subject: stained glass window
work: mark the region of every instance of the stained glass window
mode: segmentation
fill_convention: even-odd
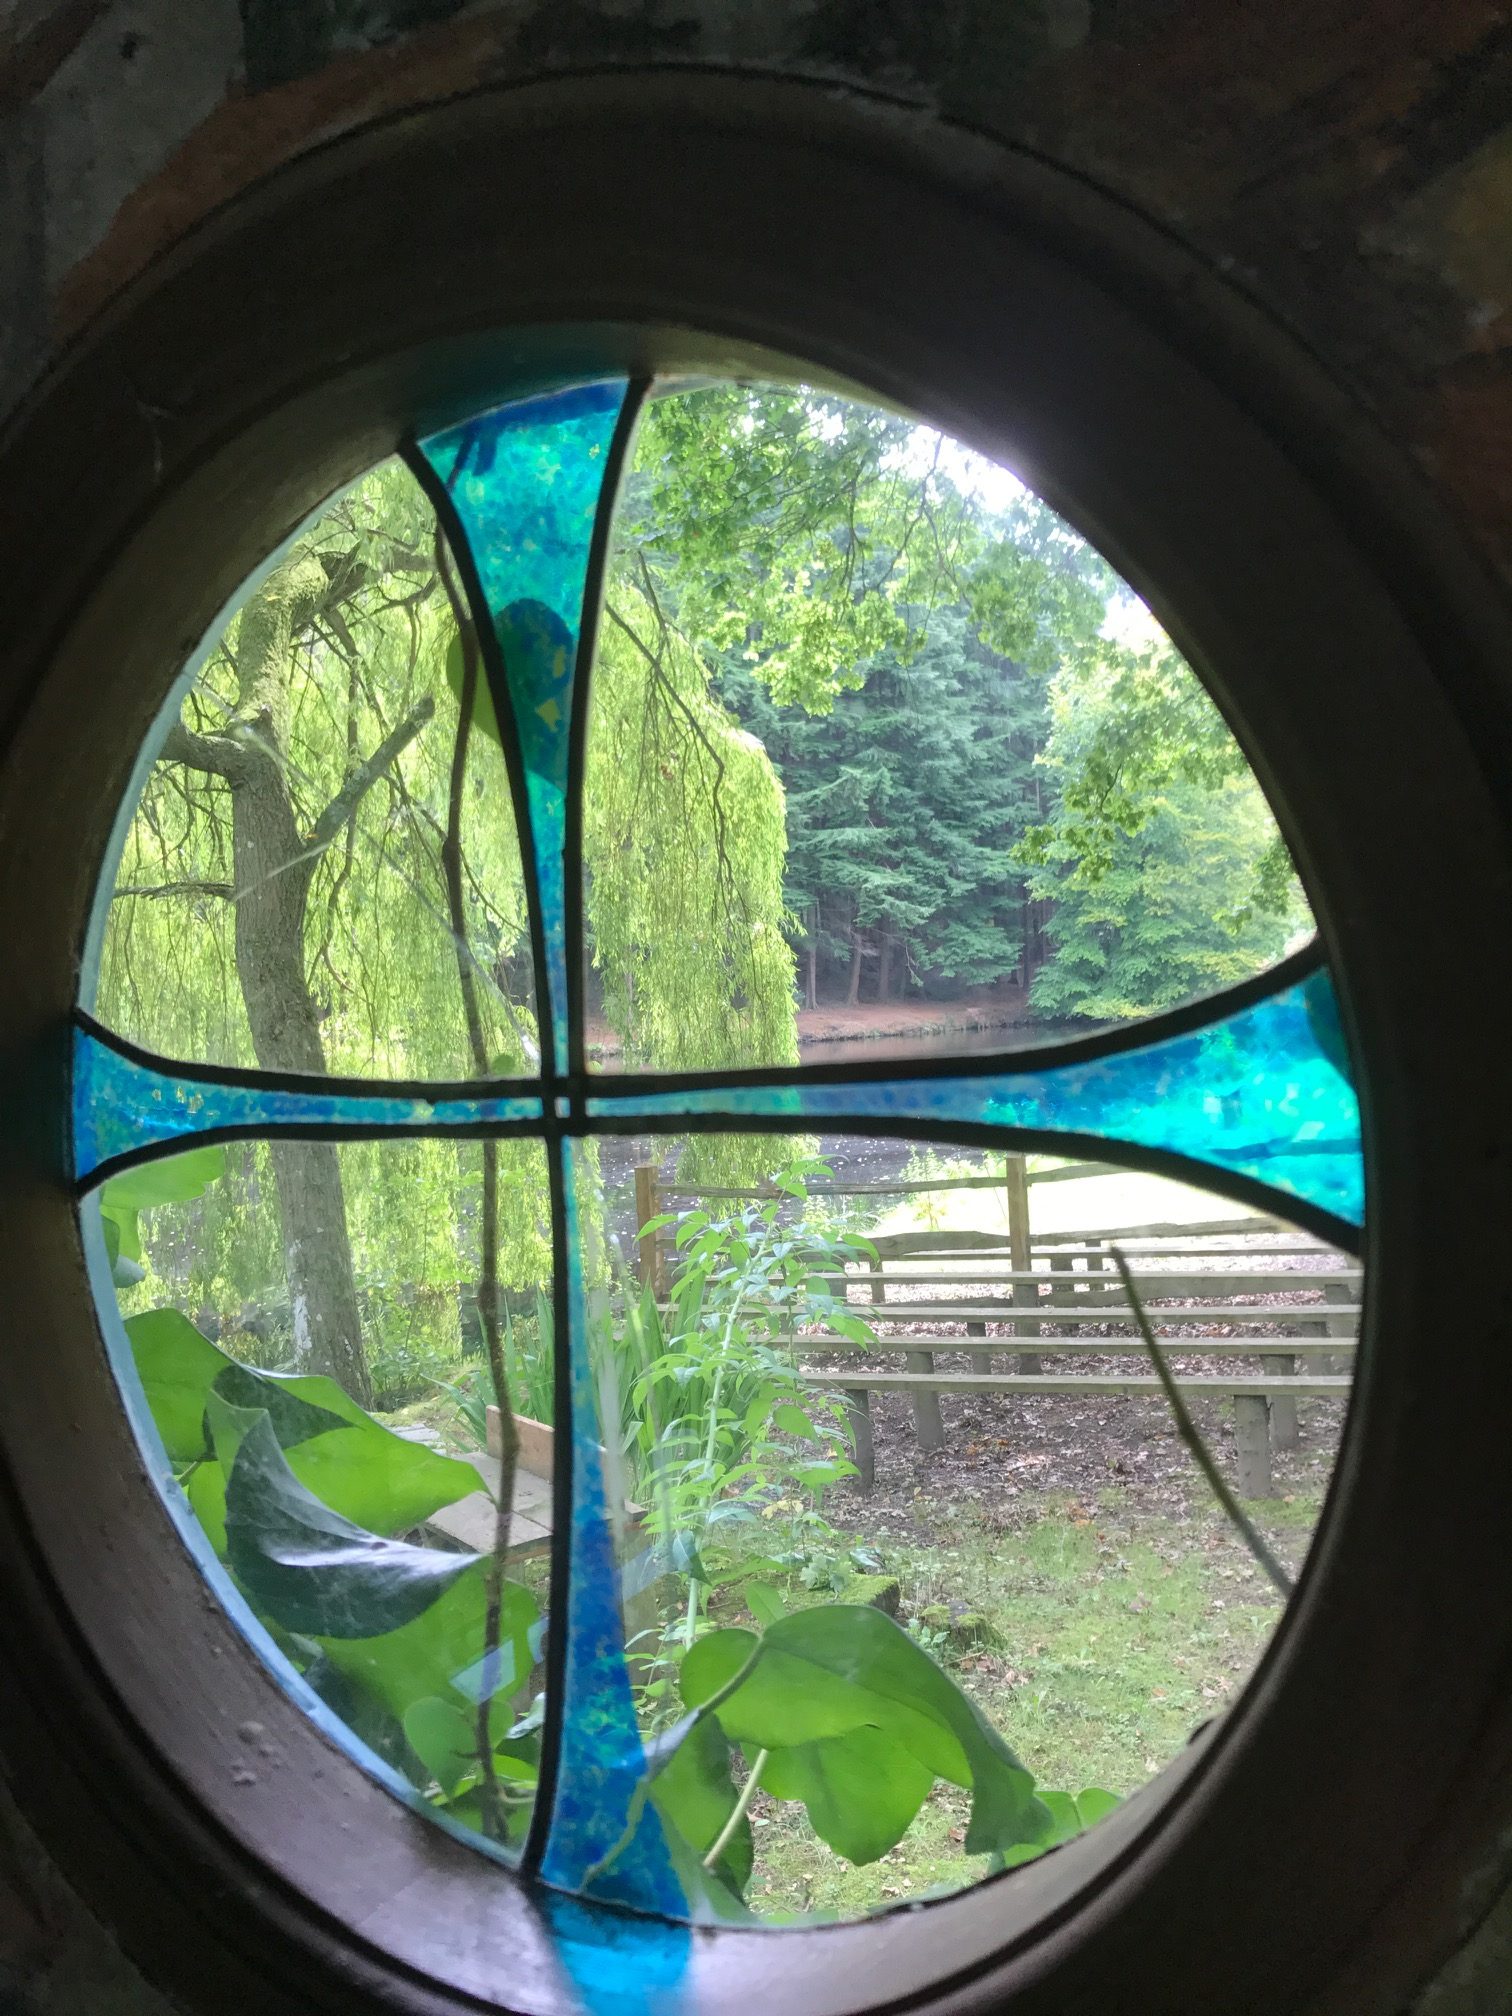
[[[1199,1308],[1212,1264],[1313,1264],[1284,1283],[1305,1317],[1271,1349],[1271,1410],[1343,1391],[1365,1201],[1359,1106],[1325,958],[1239,913],[1131,1008],[1131,978],[1061,985],[1087,1031],[987,1023],[986,1044],[799,1058],[792,1005],[827,956],[889,1000],[902,964],[974,985],[993,935],[1011,931],[1026,975],[1047,900],[1024,887],[924,931],[920,889],[1009,873],[1002,833],[934,810],[906,898],[867,912],[882,868],[857,793],[887,794],[964,747],[843,707],[864,682],[843,651],[864,649],[882,697],[934,648],[930,693],[1042,714],[1053,611],[1104,637],[1101,681],[1165,679],[1194,753],[1128,833],[1210,817],[1218,853],[1269,844],[1249,781],[1233,782],[1202,706],[1116,633],[1117,610],[1050,521],[946,556],[976,597],[926,635],[910,614],[911,540],[955,536],[927,516],[943,448],[896,423],[868,507],[796,573],[773,549],[742,592],[719,540],[737,506],[747,542],[776,541],[823,452],[848,464],[850,414],[789,391],[761,410],[728,387],[733,442],[759,446],[741,481],[689,489],[672,407],[630,466],[648,386],[615,380],[534,396],[417,443],[294,542],[176,693],[111,886],[91,1002],[73,1034],[73,1166],[119,1375],[162,1492],[217,1588],[300,1702],[403,1797],[552,1889],[670,1919],[747,1916],[763,1799],[801,1804],[832,1857],[877,1864],[938,1787],[954,1788],[965,1873],[1013,1867],[1094,1821],[1110,1795],[1044,1789],[947,1664],[995,1657],[945,1601],[902,1623],[886,1599],[825,1603],[821,1547],[795,1600],[778,1547],[746,1546],[747,1623],[719,1614],[715,1529],[789,1530],[873,1453],[856,1352],[881,1350],[872,1323],[901,1291],[891,1373],[926,1435],[934,1349],[976,1351],[951,1400],[992,1385],[987,1314],[999,1357],[1116,1347],[1025,1303],[1060,1278],[1004,1233],[976,1277],[1002,1304],[952,1310],[926,1272],[956,1249],[797,1207],[836,1189],[815,1138],[946,1157],[934,1188],[994,1197],[1072,1157],[1147,1174],[1146,1216],[1204,1189],[1241,1214],[1231,1249],[1210,1210],[1162,1322],[1218,1317],[1232,1355],[1254,1308]],[[850,834],[849,925],[796,964],[778,858],[747,835],[803,831],[814,863]],[[703,1174],[663,1222],[604,1215],[629,1140],[704,1143]],[[1111,941],[1080,854],[1111,844],[1070,820],[1014,843],[1063,880],[1067,944]],[[436,1337],[483,1372],[455,1396],[477,1432],[464,1460],[421,1417]],[[1095,1311],[1123,1313],[1106,1256],[1060,1231],[1044,1251]],[[686,1339],[730,1337],[752,1267],[768,1297],[745,1358],[700,1366]],[[707,576],[669,608],[663,555],[706,540]],[[1212,898],[1148,850],[1127,873],[1166,876],[1161,917]],[[144,1212],[179,1306],[143,1307]],[[750,720],[759,717],[807,782],[783,795]],[[648,787],[676,805],[693,850],[672,859]],[[719,1460],[726,1480],[695,1521],[674,1502]],[[804,770],[806,737],[839,703],[830,751]],[[853,1547],[833,1587],[889,1579]],[[1043,792],[1031,738],[1014,756],[1020,793]],[[829,1346],[827,1375],[799,1368],[804,1336]],[[766,877],[765,910],[742,906],[739,876]],[[702,647],[723,654],[722,686],[691,670]],[[1218,1382],[1237,1403],[1267,1391],[1253,1374]],[[621,1017],[613,1044],[589,1031],[608,1003]],[[758,662],[766,697],[736,706]],[[1125,1362],[1104,1389],[1148,1377]]]

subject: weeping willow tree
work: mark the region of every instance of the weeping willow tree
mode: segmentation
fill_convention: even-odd
[[[336,502],[247,598],[201,664],[152,766],[120,861],[102,953],[97,1009],[106,1022],[165,1054],[302,1073],[459,1078],[475,1069],[458,973],[465,970],[493,1070],[529,1069],[536,1055],[523,885],[506,774],[498,747],[472,735],[455,807],[452,770],[460,722],[441,669],[454,626],[440,581],[434,520],[407,471],[390,465]],[[392,1255],[404,1203],[376,1174],[399,1158],[282,1140],[263,1151],[271,1167],[296,1362],[333,1374],[362,1402],[371,1397],[354,1255],[353,1188],[344,1171],[368,1163],[355,1198],[357,1254],[383,1243]],[[543,1280],[549,1244],[538,1155],[500,1143],[507,1207],[500,1226],[499,1265],[506,1285]],[[458,1241],[477,1243],[467,1204],[466,1150],[441,1149],[455,1166]],[[448,829],[457,823],[461,915],[446,872]]]
[[[390,465],[335,502],[245,601],[204,658],[151,767],[119,864],[103,946],[96,1009],[107,1024],[167,1055],[307,1074],[463,1078],[484,1064],[494,1073],[534,1070],[538,1054],[523,881],[503,753],[487,733],[469,733],[459,802],[452,801],[460,712],[445,671],[457,631],[432,515],[407,472]],[[791,954],[783,936],[784,825],[781,790],[763,751],[710,696],[707,672],[690,648],[656,632],[649,606],[630,596],[607,626],[592,711],[585,842],[590,934],[637,1059],[691,1065],[796,1057]],[[410,1299],[445,1286],[433,1229],[444,1193],[458,1285],[495,1266],[499,1288],[527,1290],[550,1280],[549,1201],[541,1152],[527,1144],[497,1143],[494,1174],[479,1169],[477,1145],[275,1142],[234,1156],[227,1182],[198,1206],[198,1252],[176,1256],[183,1284],[224,1322],[250,1301],[274,1212],[295,1362],[334,1375],[364,1404],[373,1397],[367,1351],[385,1285],[403,1281]],[[456,878],[448,876],[448,833],[456,825]],[[482,1029],[471,1028],[463,981]]]
[[[594,961],[602,977],[605,1014],[618,1035],[628,1068],[689,1068],[796,1063],[798,1056],[794,970],[783,891],[787,838],[783,790],[764,747],[711,694],[708,668],[664,620],[655,601],[622,580],[610,587],[596,666],[585,791],[584,854]],[[791,1150],[762,1137],[705,1134],[685,1144],[682,1165],[686,1180],[741,1184],[762,1178]]]

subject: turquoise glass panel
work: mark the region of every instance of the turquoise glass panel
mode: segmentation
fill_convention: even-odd
[[[618,1566],[606,1492],[589,1344],[588,1312],[572,1143],[564,1141],[569,1348],[571,1353],[573,1497],[568,1560],[566,1661],[557,1785],[542,1873],[548,1884],[665,1915],[685,1915],[688,1909],[656,1811],[643,1796],[647,1767],[626,1665]]]
[[[526,776],[529,818],[536,858],[538,912],[543,926],[556,1070],[565,1073],[568,1058],[564,848],[565,802],[578,655],[590,552],[614,433],[628,387],[614,379],[508,405],[421,443],[422,451],[445,485],[461,520],[487,600],[505,671],[507,699]]]
[[[692,2010],[693,1933],[689,1926],[614,1909],[601,1909],[575,1898],[548,1892],[542,1898],[543,1915],[556,1940],[556,1954],[582,2016],[678,2016],[679,2010]]]
[[[365,1130],[434,1128],[442,1131],[479,1122],[502,1123],[541,1120],[541,1098],[526,1096],[436,1098],[319,1088],[319,1080],[306,1089],[271,1090],[258,1085],[214,1080],[166,1065],[160,1070],[144,1064],[86,1030],[76,1030],[73,1043],[73,1175],[80,1184],[117,1157],[154,1144],[191,1141],[195,1136],[230,1129],[272,1134],[316,1126],[338,1125]]]
[[[591,1118],[661,1116],[696,1113],[731,1117],[763,1115],[862,1124],[876,1120],[979,1124],[1085,1135],[1185,1156],[1198,1164],[1253,1179],[1358,1227],[1364,1220],[1364,1179],[1359,1104],[1348,1070],[1335,995],[1326,972],[1322,971],[1199,1030],[1084,1061],[974,1075],[899,1075],[860,1083],[793,1082],[768,1086],[691,1086],[672,1093],[614,1093],[608,1084],[587,1104]]]

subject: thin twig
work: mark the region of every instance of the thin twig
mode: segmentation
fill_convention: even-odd
[[[499,1665],[502,1625],[502,1590],[509,1546],[519,1438],[511,1399],[499,1314],[497,1247],[499,1226],[497,1141],[484,1137],[482,1144],[481,1250],[477,1301],[500,1424],[500,1477],[496,1502],[494,1543],[485,1583],[484,1653],[476,1729],[485,1830],[499,1842],[507,1838],[502,1795],[495,1764],[490,1719],[494,1677]],[[463,673],[450,782],[447,830],[442,859],[463,1008],[476,1077],[487,1078],[491,1073],[472,964],[466,954],[466,919],[462,872],[461,823],[469,735],[481,669],[478,643],[450,565],[443,532],[436,528],[436,561],[462,642]]]
[[[769,1755],[769,1750],[763,1747],[757,1753],[727,1821],[703,1860],[703,1867],[708,1870],[714,1870],[746,1814],[759,1783],[761,1773]]]
[[[1114,1244],[1109,1249],[1135,1314],[1136,1322],[1162,1385],[1179,1432],[1223,1510],[1283,1599],[1290,1599],[1295,1584],[1241,1506],[1217,1466],[1191,1416],[1151,1326],[1135,1286],[1135,1278],[1121,1250]]]

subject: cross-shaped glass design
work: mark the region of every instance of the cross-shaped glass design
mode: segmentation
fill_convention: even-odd
[[[1307,953],[1228,993],[1129,1030],[1051,1048],[900,1066],[891,1062],[675,1075],[586,1074],[581,944],[581,803],[586,692],[610,514],[643,387],[615,378],[506,405],[406,450],[456,554],[514,791],[538,976],[541,1061],[537,1077],[398,1086],[174,1066],[127,1045],[82,1016],[73,1046],[73,1180],[82,1194],[132,1164],[206,1140],[243,1136],[530,1135],[545,1145],[557,1212],[557,1332],[571,1355],[570,1521],[558,1522],[555,1627],[566,1633],[560,1694],[547,1705],[560,1731],[553,1784],[542,1784],[532,1859],[547,1884],[679,1918],[691,1909],[654,1809],[642,1793],[647,1761],[632,1702],[587,1343],[587,1307],[575,1197],[580,1143],[602,1133],[685,1134],[694,1128],[789,1132],[795,1122],[1010,1147],[1113,1153],[1130,1164],[1183,1175],[1287,1217],[1356,1251],[1365,1208],[1360,1116],[1334,994],[1320,952]]]

